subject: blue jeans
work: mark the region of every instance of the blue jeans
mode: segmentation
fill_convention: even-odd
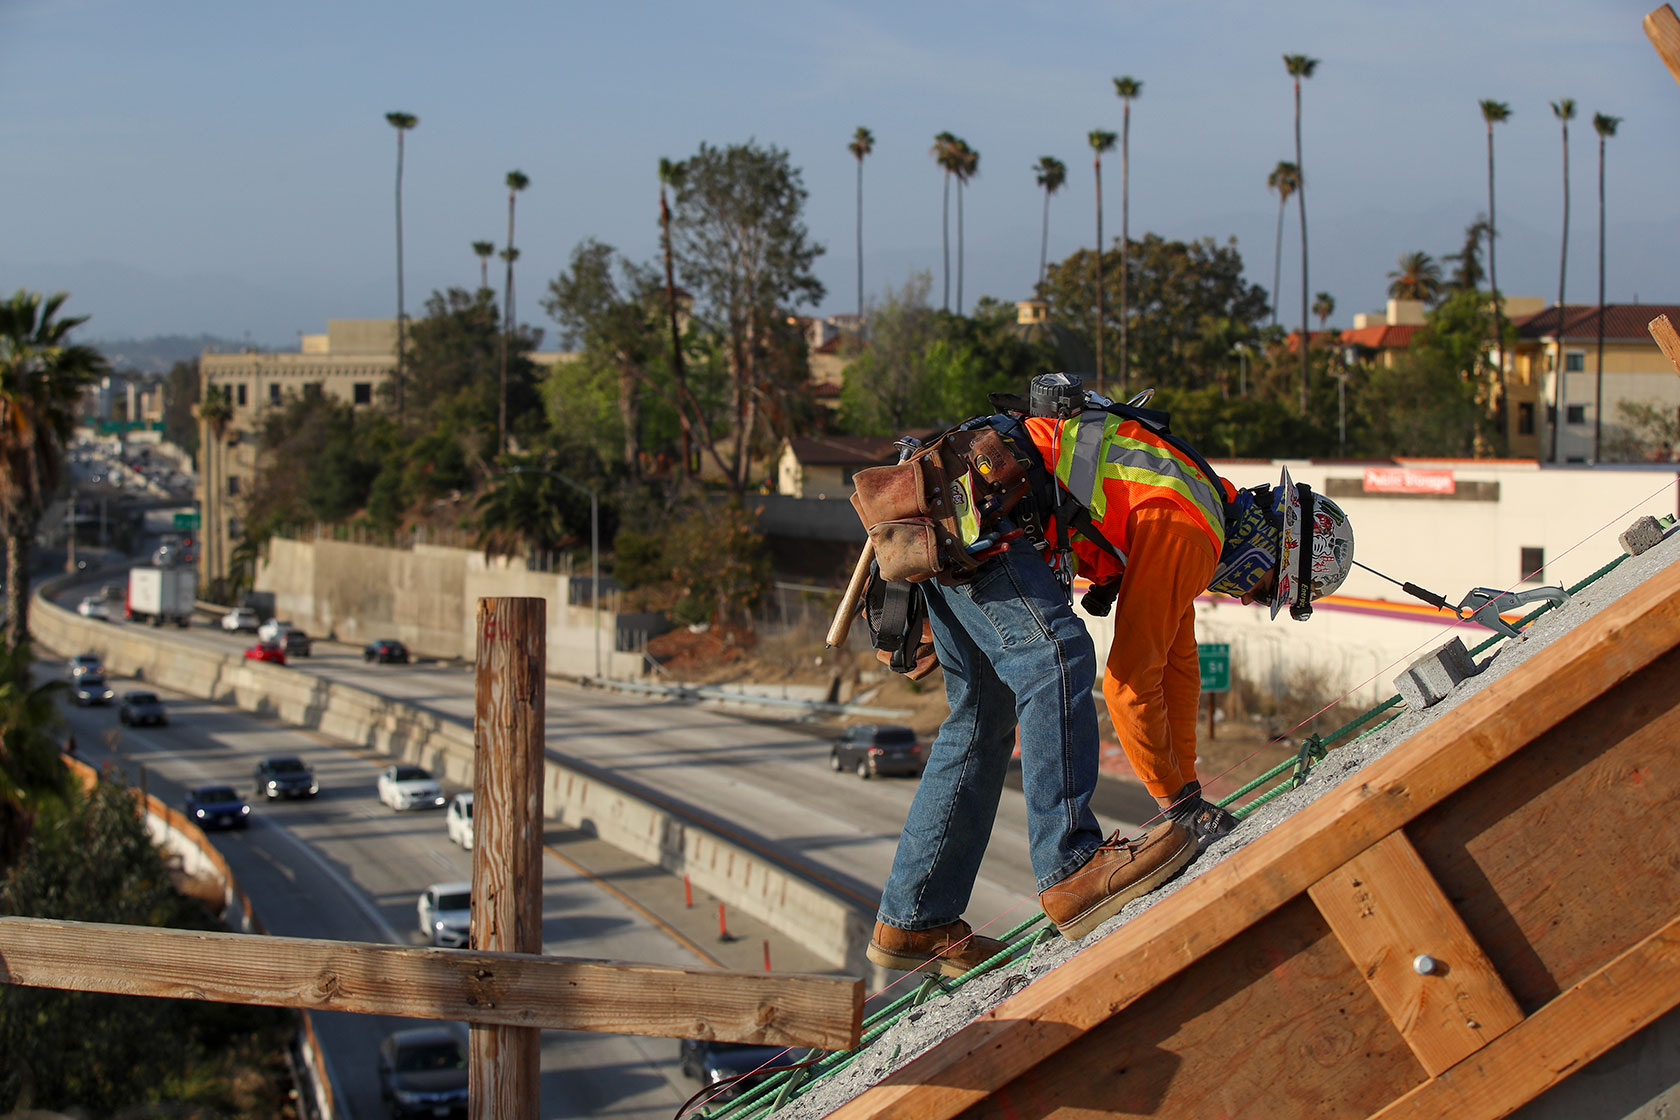
[[[1055,577],[1037,551],[1023,542],[982,566],[972,582],[947,588],[931,581],[924,584],[934,642],[944,674],[951,715],[941,725],[908,815],[878,914],[883,922],[906,931],[934,928],[959,919],[966,908],[992,828],[1013,751],[1018,723],[1031,861],[1040,892],[1085,864],[1104,838],[1089,803],[1097,781],[1099,747],[1093,694],[1097,663],[1091,639]]]

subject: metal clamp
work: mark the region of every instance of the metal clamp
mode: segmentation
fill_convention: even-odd
[[[1526,604],[1543,601],[1559,607],[1570,602],[1571,596],[1561,587],[1547,586],[1520,591],[1504,591],[1488,588],[1472,588],[1465,596],[1456,609],[1459,619],[1473,622],[1502,635],[1512,638],[1520,637],[1520,632],[1499,616]]]

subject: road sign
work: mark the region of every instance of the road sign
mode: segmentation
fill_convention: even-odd
[[[172,525],[173,530],[198,530],[201,526],[201,516],[199,512],[178,512],[173,514]]]
[[[1202,692],[1214,693],[1228,692],[1230,687],[1230,648],[1228,644],[1220,643],[1197,644]]]

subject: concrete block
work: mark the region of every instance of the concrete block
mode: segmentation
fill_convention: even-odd
[[[1660,542],[1665,534],[1657,519],[1651,516],[1644,516],[1635,521],[1618,539],[1624,553],[1630,556],[1638,556]]]
[[[1393,682],[1408,708],[1415,711],[1424,709],[1444,699],[1454,687],[1477,672],[1477,668],[1461,639],[1456,637],[1411,663],[1405,672]]]

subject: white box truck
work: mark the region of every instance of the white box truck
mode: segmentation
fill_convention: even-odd
[[[189,566],[175,567],[134,567],[130,572],[124,613],[127,619],[138,622],[150,622],[156,627],[171,621],[181,627],[188,627],[194,611],[197,587],[197,570]]]

